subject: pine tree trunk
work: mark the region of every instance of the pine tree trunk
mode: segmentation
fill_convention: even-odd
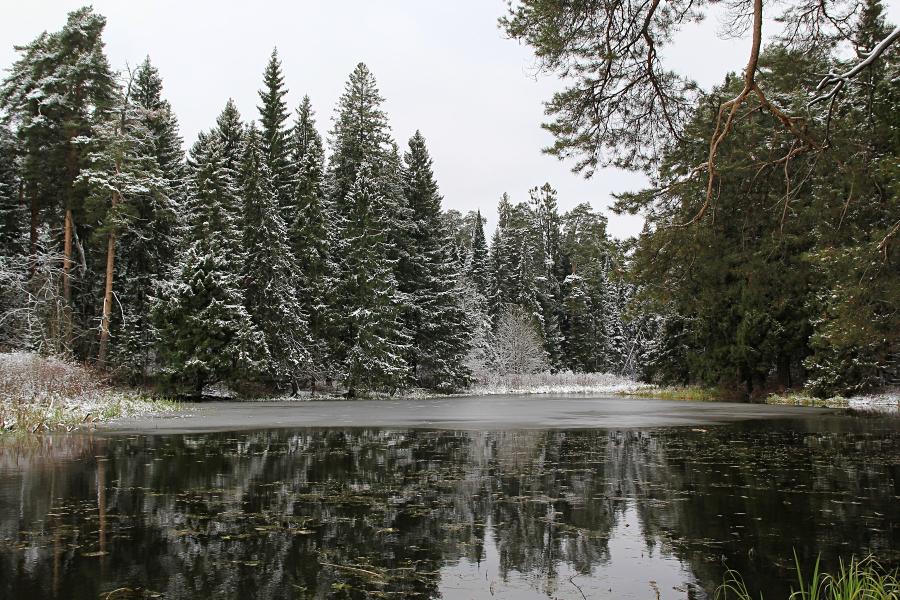
[[[115,231],[111,231],[108,235],[105,290],[104,297],[100,330],[100,340],[97,365],[100,369],[104,369],[106,365],[106,357],[108,348],[112,300],[114,269],[115,245],[116,241]],[[115,206],[115,200],[112,205]]]

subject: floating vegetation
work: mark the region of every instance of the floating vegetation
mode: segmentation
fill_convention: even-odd
[[[491,594],[519,598],[650,598],[712,598],[724,574],[723,558],[769,598],[787,597],[794,579],[789,549],[822,551],[823,564],[837,564],[838,557],[874,552],[888,569],[900,565],[895,465],[900,464],[900,427],[888,417],[844,416],[797,421],[751,422],[691,429],[472,432],[368,429],[302,429],[157,436],[106,436],[79,434],[39,436],[44,442],[0,447],[0,597],[53,598],[52,589],[66,590],[65,597],[94,600],[118,589],[113,598],[178,598],[492,598]]]

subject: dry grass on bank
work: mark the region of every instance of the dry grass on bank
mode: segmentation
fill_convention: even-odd
[[[34,432],[64,429],[69,430],[79,426],[111,420],[122,417],[171,412],[177,408],[175,402],[152,399],[136,391],[113,388],[103,382],[97,373],[87,368],[53,357],[44,357],[30,353],[0,353],[0,431],[19,431]]]
[[[646,385],[633,391],[625,391],[620,395],[669,400],[679,400],[709,402],[734,400],[734,394],[730,394],[718,388],[713,388],[698,386],[664,386]]]

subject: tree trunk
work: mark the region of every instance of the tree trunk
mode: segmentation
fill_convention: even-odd
[[[73,329],[71,305],[71,292],[70,273],[72,265],[73,247],[73,218],[71,208],[67,208],[65,213],[64,232],[64,249],[62,277],[63,307],[63,325],[62,340],[65,350],[71,349],[73,333]]]
[[[97,365],[100,369],[104,369],[106,365],[106,358],[108,346],[113,294],[114,262],[116,238],[115,231],[110,231],[108,235],[105,289],[100,330],[100,340]],[[113,206],[115,206],[115,200],[113,200]]]
[[[30,212],[29,251],[28,276],[29,281],[32,280],[36,271],[38,234],[39,217],[38,202],[36,195],[30,190],[28,201]],[[19,187],[20,204],[25,205],[25,185],[23,180]]]

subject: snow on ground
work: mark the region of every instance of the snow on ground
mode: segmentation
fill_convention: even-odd
[[[850,397],[847,401],[850,408],[861,410],[868,410],[888,412],[893,412],[900,411],[900,388],[896,388],[877,394]]]
[[[824,399],[811,396],[804,392],[777,394],[773,394],[766,398],[766,403],[778,405],[823,407],[832,408],[848,408],[858,410],[885,412],[895,412],[900,411],[900,388],[894,388],[873,394],[848,397],[836,396]]]
[[[466,395],[523,394],[565,394],[572,393],[617,394],[627,392],[633,392],[650,387],[645,384],[618,375],[606,373],[575,373],[569,372],[553,373],[546,372],[533,374],[487,375],[466,391]]]
[[[70,429],[80,425],[112,420],[123,417],[172,412],[176,408],[174,403],[154,400],[135,391],[115,389],[103,383],[99,375],[87,368],[53,357],[43,357],[37,354],[21,353],[0,353],[0,432],[17,430],[33,432],[56,429]]]

